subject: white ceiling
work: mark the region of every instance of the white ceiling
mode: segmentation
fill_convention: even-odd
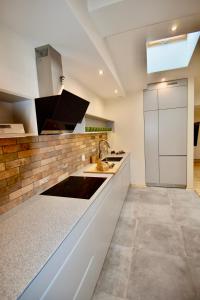
[[[150,77],[152,79],[154,76],[147,75],[146,52],[146,41],[159,39],[171,36],[170,27],[171,29],[172,21],[162,23],[127,31],[119,34],[116,34],[107,38],[106,39],[107,44],[110,52],[116,64],[116,67],[119,72],[122,83],[127,93],[131,93],[138,89],[143,89],[148,82]],[[181,24],[176,34],[181,34],[186,32],[195,31],[200,28],[200,15],[193,17],[188,17],[181,20]],[[159,75],[157,80],[161,79],[163,76],[161,72],[154,75]],[[166,73],[165,76],[166,79]]]
[[[113,92],[117,85],[109,70],[85,32],[71,11],[65,0],[0,0],[0,22],[4,24],[24,37],[29,39],[32,43],[34,48],[42,45],[49,44],[59,51],[63,56],[64,64],[67,74],[80,82],[101,97],[106,98],[113,97]],[[104,71],[104,80],[98,76],[98,71],[101,67]]]
[[[120,1],[108,6],[104,6],[91,12],[91,15],[95,24],[99,31],[104,37],[116,34],[130,30],[136,29],[173,20],[178,20],[183,17],[193,15],[200,13],[200,0],[133,0],[123,0],[125,1]],[[98,1],[100,4],[101,0]]]
[[[158,80],[164,74],[158,73],[152,76],[147,76],[146,69],[146,41],[164,38],[171,36],[200,30],[200,0],[195,0],[82,0],[1,0],[0,7],[0,20],[9,27],[25,37],[30,39],[35,47],[49,43],[64,55],[64,63],[70,76],[77,79],[98,95],[106,99],[113,98],[115,88],[130,93],[145,86],[149,82],[155,78]],[[175,22],[178,26],[177,31],[172,34],[171,27]],[[97,73],[100,68],[104,69],[104,75],[101,79]],[[70,8],[73,3],[73,13]]]

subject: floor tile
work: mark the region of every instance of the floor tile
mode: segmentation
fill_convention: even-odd
[[[93,296],[93,300],[125,300],[122,298],[116,297],[106,293],[102,292],[98,292]]]
[[[200,198],[197,194],[197,193],[193,191],[189,191],[178,189],[171,189],[169,192],[169,197],[172,202],[172,206],[179,208],[180,207],[195,207],[200,208]]]
[[[127,271],[128,273],[130,263],[132,256],[132,249],[128,247],[123,247],[119,245],[111,245],[108,252],[107,256],[104,263],[103,269],[106,271],[112,268],[116,270],[114,271],[121,271],[119,272]]]
[[[133,208],[133,217],[137,219],[143,219],[147,222],[152,223],[158,223],[162,222],[167,223],[174,223],[174,218],[173,220],[171,208],[169,205],[165,205],[151,204],[141,203],[135,202]]]
[[[200,298],[200,257],[196,258],[191,258],[189,257],[187,258],[188,264],[192,278],[196,291],[197,295],[197,300],[199,300]]]
[[[200,219],[199,198],[194,192],[181,189],[150,188],[148,187],[143,189],[130,189],[126,200],[122,209],[120,218],[98,282],[93,300],[189,300],[200,300],[200,227]]]
[[[148,190],[152,191],[157,194],[159,195],[163,195],[163,196],[167,195],[168,191],[168,189],[167,188],[159,187],[148,187]]]
[[[185,256],[185,252],[184,245],[182,237],[182,233],[180,229],[174,227],[174,225],[166,224],[152,224],[141,222],[139,222],[137,228],[137,233],[136,238],[135,247],[139,249],[146,249],[155,251],[168,254],[181,256]]]
[[[181,225],[185,225],[191,227],[200,227],[200,209],[195,207],[184,206],[180,206],[178,207],[173,207],[173,214],[172,212],[175,221],[179,224]]]
[[[116,297],[123,298],[124,295],[126,291],[128,280],[129,268],[130,268],[132,253],[132,249],[130,248],[123,247],[116,245],[112,245],[109,251],[107,256],[101,273],[98,281],[96,289],[96,293],[104,292],[104,293],[112,295]]]
[[[135,236],[136,220],[132,218],[129,218],[120,216],[119,220],[116,227],[114,235],[112,241],[112,243],[127,247],[133,247],[133,243]]]
[[[199,229],[187,227],[184,226],[182,227],[184,240],[186,252],[188,256],[200,256],[200,231]]]
[[[121,214],[119,214],[123,217],[128,218],[133,218],[134,202],[130,201],[125,201],[121,211]]]
[[[129,200],[129,196],[134,201],[138,201],[142,203],[151,204],[170,204],[170,201],[168,197],[167,189],[163,188],[151,188],[150,187],[143,189],[139,189],[134,192],[128,194],[128,198]]]
[[[135,299],[142,300],[194,300],[196,296],[194,287],[191,279],[188,273],[188,268],[186,263],[184,259],[180,257],[160,254],[142,250],[136,252],[133,258],[129,280],[127,294],[127,298],[131,300]]]
[[[168,195],[161,195],[151,191],[150,192],[144,191],[145,192],[140,192],[140,195],[137,196],[136,201],[140,201],[141,203],[152,204],[160,204],[158,205],[166,204],[170,205],[170,199],[169,201]]]

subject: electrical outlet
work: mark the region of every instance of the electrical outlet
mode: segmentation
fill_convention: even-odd
[[[81,157],[82,161],[83,161],[87,160],[85,158],[85,154],[82,154]]]

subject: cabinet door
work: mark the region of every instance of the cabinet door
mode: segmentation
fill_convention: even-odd
[[[158,108],[158,102],[157,91],[156,89],[154,90],[150,90],[144,91],[143,95],[144,99],[144,111],[157,110]]]
[[[159,154],[162,155],[187,155],[187,108],[175,108],[177,109],[159,110]]]
[[[144,113],[145,117],[145,164],[146,172],[145,170],[146,176],[146,183],[152,184],[157,183],[159,183],[159,170],[158,139],[158,111],[149,111]]]
[[[186,175],[187,165],[186,167],[187,161],[187,156],[160,156],[160,184],[168,185],[172,186],[175,185],[182,186],[186,186]]]
[[[187,101],[188,95],[187,90],[187,86],[177,86],[175,87],[169,87],[163,88],[158,90],[158,97],[159,109],[164,109],[180,107],[187,107]]]

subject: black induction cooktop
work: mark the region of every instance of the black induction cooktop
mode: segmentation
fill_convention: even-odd
[[[77,198],[86,199],[90,199],[93,195],[106,179],[107,178],[99,177],[94,177],[74,176],[69,176],[68,178],[64,180],[47,190],[40,194],[43,195],[55,196],[66,197]]]

